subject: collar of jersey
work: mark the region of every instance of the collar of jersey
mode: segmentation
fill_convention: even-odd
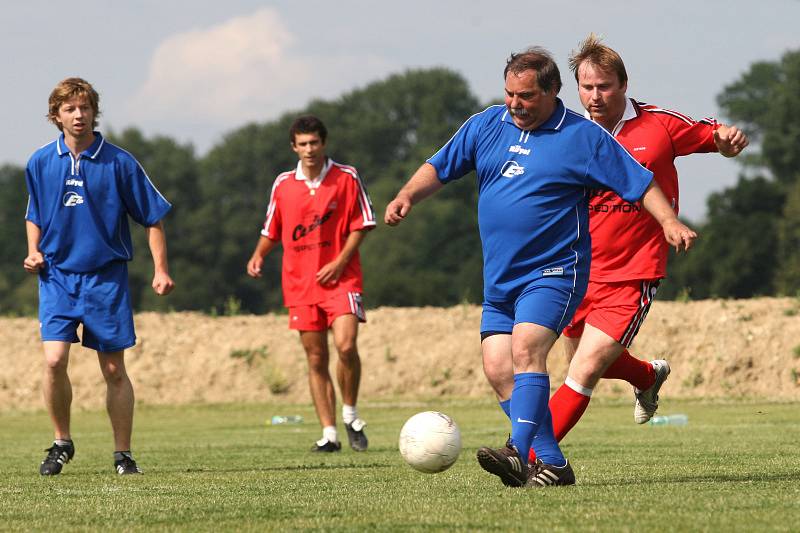
[[[617,124],[612,131],[612,135],[616,136],[628,120],[636,118],[639,114],[637,109],[634,105],[632,99],[626,97],[626,106],[623,115]],[[591,115],[587,109],[584,113],[585,118],[591,120]]]
[[[303,174],[301,161],[298,161],[296,169],[295,179],[300,181],[304,181],[311,185],[319,185],[323,181],[331,167],[332,166],[330,158],[326,157],[324,165],[322,170],[319,176],[315,179],[310,179]]]
[[[80,154],[83,156],[95,159],[100,152],[104,144],[104,139],[102,135],[99,131],[94,131],[95,138],[92,144]],[[58,155],[61,156],[71,153],[65,142],[65,135],[62,133],[57,140],[56,145]]]
[[[557,97],[555,110],[547,120],[536,128],[534,130],[559,130],[563,123],[566,115],[566,108],[561,99]],[[508,122],[512,124],[516,127],[510,114],[507,109],[502,116],[501,120],[504,122]]]

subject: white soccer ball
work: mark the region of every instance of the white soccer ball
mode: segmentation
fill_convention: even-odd
[[[459,429],[453,419],[443,413],[431,411],[426,411],[414,415],[405,423],[400,432],[399,445],[401,456],[412,468],[425,473],[435,473],[444,471],[454,464],[458,457],[461,450],[461,438]]]

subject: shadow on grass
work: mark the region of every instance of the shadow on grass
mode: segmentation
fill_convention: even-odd
[[[760,472],[757,474],[735,474],[691,475],[671,476],[646,479],[634,479],[615,481],[599,481],[582,483],[578,479],[578,484],[582,486],[622,486],[661,483],[709,483],[732,482],[765,482],[788,481],[800,481],[800,472],[792,472],[766,473]]]
[[[363,464],[327,464],[265,467],[245,468],[229,468],[225,469],[215,468],[188,468],[184,470],[174,470],[171,472],[196,473],[233,473],[256,472],[275,472],[340,470],[357,470],[378,469],[395,468],[397,466],[383,463],[367,463]],[[162,470],[165,473],[170,471]]]

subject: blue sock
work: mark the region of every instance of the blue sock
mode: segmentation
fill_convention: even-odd
[[[526,461],[528,452],[548,409],[549,393],[549,376],[544,373],[520,373],[514,375],[514,387],[511,399],[511,417],[512,427],[511,440],[519,452],[523,455],[522,459]]]
[[[506,415],[510,420],[511,414],[511,400],[509,399],[507,400],[498,402],[500,407]]]
[[[549,407],[546,410],[545,416],[533,441],[532,446],[538,459],[545,463],[560,467],[566,465],[566,460],[561,451],[554,433],[551,413]]]

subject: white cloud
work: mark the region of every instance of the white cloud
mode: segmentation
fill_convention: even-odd
[[[359,84],[376,79],[391,72],[389,63],[372,54],[359,51],[348,54],[319,55],[318,50],[305,54],[295,46],[297,40],[276,10],[267,7],[247,16],[237,17],[210,28],[193,30],[172,36],[160,44],[153,55],[147,79],[131,100],[127,114],[131,122],[159,132],[194,141],[202,149],[222,132],[250,121],[272,118],[287,110],[300,107],[314,97],[333,98]],[[217,130],[200,132],[197,128]]]

